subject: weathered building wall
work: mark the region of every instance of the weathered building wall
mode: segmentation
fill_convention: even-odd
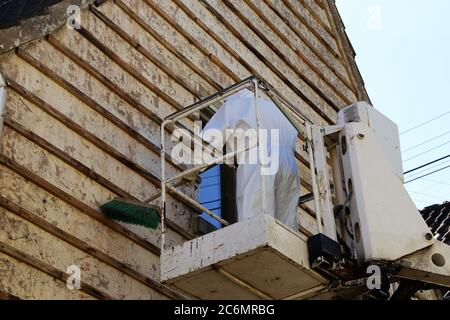
[[[64,26],[45,38],[23,46],[0,57],[1,72],[8,82],[4,127],[0,147],[0,297],[86,299],[152,299],[175,298],[181,296],[159,284],[159,232],[106,220],[97,207],[115,196],[144,200],[158,191],[160,172],[159,147],[159,126],[164,116],[251,75],[261,76],[317,123],[333,123],[338,109],[366,96],[333,3],[326,0],[116,0],[82,11],[82,30],[71,30]],[[170,196],[168,212],[170,244],[176,244],[192,237],[191,222],[194,211],[177,198]],[[67,290],[65,268],[77,264],[81,269],[82,290]],[[299,140],[297,155],[304,193],[310,189],[307,158]],[[314,212],[306,205],[299,209],[302,231],[315,232]],[[168,159],[170,173],[180,172],[180,167]],[[184,189],[191,194],[196,190]]]

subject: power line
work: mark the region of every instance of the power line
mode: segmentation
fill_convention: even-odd
[[[450,111],[447,112],[430,120],[424,122],[416,126],[405,131],[399,134],[401,135],[405,134],[423,126],[429,123],[439,119],[449,114],[450,114]]]
[[[441,161],[445,159],[450,158],[450,154],[441,158],[428,163],[420,166],[411,170],[408,171],[404,173],[405,175],[418,170],[433,164]]]
[[[450,132],[450,131],[447,131],[447,132],[438,136],[434,137],[419,144],[407,149],[401,152],[403,153],[407,152],[421,146],[425,144],[433,141],[444,136],[448,135]]]
[[[418,180],[431,175],[437,173],[446,169],[450,168],[450,165],[449,165],[445,167],[432,172],[419,177],[408,181],[404,183],[406,184],[410,183],[414,181]]]
[[[409,176],[408,175],[408,179],[411,179],[419,175],[421,175],[427,172],[429,172],[434,169],[442,166],[450,162],[450,159],[446,160],[448,161],[444,161],[436,164],[430,167],[428,167],[425,169],[419,171]]]
[[[405,160],[404,161],[404,162],[408,162],[409,161],[417,158],[423,155],[440,148],[448,144],[450,144],[450,141],[448,141],[442,144],[432,148],[426,151],[416,155],[413,157],[409,158]]]

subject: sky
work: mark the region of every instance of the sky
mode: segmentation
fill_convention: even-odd
[[[448,16],[450,9],[450,1],[446,0],[337,0],[336,2],[352,44],[357,54],[357,62],[373,105],[399,125],[404,171],[407,171],[450,154],[450,20]],[[450,200],[450,167],[439,172],[406,184],[407,189],[419,209],[434,204]],[[409,181],[450,165],[450,157],[435,164],[407,175],[405,181]],[[438,118],[416,129],[410,130],[427,121]]]

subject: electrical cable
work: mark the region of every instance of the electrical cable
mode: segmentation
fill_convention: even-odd
[[[447,112],[430,120],[424,122],[416,126],[405,131],[399,134],[401,135],[405,134],[423,126],[429,123],[439,119],[449,114],[450,114],[450,111]]]
[[[440,169],[424,175],[414,179],[408,181],[403,184],[407,184],[412,182],[415,181],[416,181],[423,178],[431,175],[442,171],[446,169],[450,168],[450,165],[449,165],[445,167]]]
[[[450,132],[450,131],[447,131],[447,132],[438,136],[434,137],[419,144],[402,151],[402,154],[411,150],[416,149],[416,148],[433,141],[438,139],[449,134]]]
[[[422,153],[415,155],[415,156],[408,159],[404,160],[404,162],[408,162],[409,161],[417,158],[430,152],[440,148],[448,144],[450,144],[450,141],[447,141],[447,142],[432,148]]]
[[[428,163],[415,168],[408,171],[404,172],[405,175],[421,169],[446,159],[449,158],[450,158],[450,154],[448,155],[443,157],[435,160]]]
[[[432,170],[450,162],[450,159],[446,160],[448,161],[444,161],[440,163],[438,163],[432,166],[417,172],[413,174],[408,176],[407,179],[411,179],[428,172],[430,172],[430,170]]]

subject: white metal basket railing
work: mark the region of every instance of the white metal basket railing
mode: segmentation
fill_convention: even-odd
[[[233,157],[239,153],[258,147],[258,163],[261,169],[261,151],[259,137],[259,126],[261,119],[260,111],[257,98],[261,95],[265,95],[270,98],[296,129],[300,138],[306,142],[309,158],[312,180],[313,194],[318,196],[319,190],[316,181],[314,166],[313,149],[311,134],[312,122],[297,108],[287,100],[275,89],[263,80],[253,76],[220,91],[166,117],[161,125],[161,184],[160,205],[162,214],[161,221],[161,250],[164,251],[166,241],[167,193],[173,194],[179,197],[200,212],[205,213],[225,226],[231,224],[203,206],[196,200],[176,189],[178,181],[189,175],[197,174],[216,164],[220,163]],[[171,177],[167,177],[166,166],[166,129],[170,126],[173,128],[187,128],[179,122],[191,115],[220,102],[237,93],[245,89],[253,91],[255,105],[257,129],[257,141],[256,146],[251,146],[219,156],[199,165],[191,167]],[[214,155],[214,148],[206,144],[192,132],[188,131],[194,143],[199,143]],[[263,196],[262,210],[265,214],[267,205]],[[318,197],[314,196],[314,203],[316,208],[319,207]],[[322,232],[322,224],[318,222],[318,231]],[[317,220],[321,221],[320,213],[317,209]],[[262,184],[262,192],[264,192],[264,184]]]

